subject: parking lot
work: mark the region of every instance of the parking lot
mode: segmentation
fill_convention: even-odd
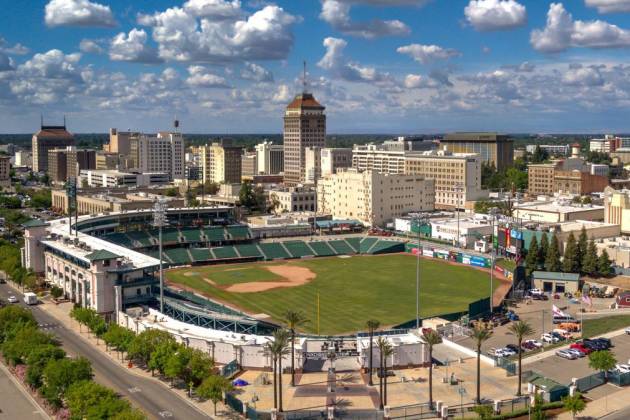
[[[588,357],[572,360],[568,360],[554,355],[526,365],[523,370],[532,370],[540,373],[562,384],[569,384],[573,378],[580,378],[595,373],[588,365]],[[615,355],[619,363],[627,363],[630,358],[630,335],[623,334],[611,339],[614,347],[609,350]]]

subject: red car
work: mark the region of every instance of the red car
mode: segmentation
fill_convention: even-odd
[[[570,345],[571,350],[572,349],[576,349],[579,350],[585,354],[589,354],[593,351],[589,348],[584,346],[583,344],[579,343],[574,343]]]

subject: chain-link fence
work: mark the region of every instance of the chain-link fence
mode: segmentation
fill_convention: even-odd
[[[417,404],[392,408],[391,407],[390,414],[390,418],[395,419],[422,419],[439,418],[438,413],[433,409],[431,409],[427,403],[423,404]]]
[[[576,386],[578,391],[583,392],[587,391],[601,385],[605,383],[606,379],[604,372],[597,372],[597,373],[580,378],[576,381]]]

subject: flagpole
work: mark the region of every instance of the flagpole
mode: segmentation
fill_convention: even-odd
[[[317,333],[319,336],[320,332],[320,295],[318,290],[317,295]]]

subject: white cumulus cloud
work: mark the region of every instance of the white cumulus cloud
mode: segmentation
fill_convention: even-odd
[[[477,31],[491,31],[508,30],[525,25],[527,21],[526,7],[514,0],[471,0],[465,8],[464,13],[467,20]]]
[[[611,13],[626,12],[630,12],[630,0],[585,0],[585,4],[589,7],[595,7],[599,13]]]
[[[319,67],[329,71],[336,76],[344,80],[356,82],[386,82],[391,81],[391,75],[377,71],[374,67],[364,66],[356,62],[350,60],[343,54],[347,44],[346,40],[330,37],[324,39],[323,44],[326,49],[326,53],[318,63]]]
[[[406,54],[422,64],[426,64],[438,60],[445,60],[453,57],[457,57],[461,55],[461,53],[454,49],[446,49],[436,45],[432,45],[410,44],[411,45],[402,46],[397,49],[397,53]]]
[[[122,32],[115,36],[110,42],[109,55],[110,59],[114,61],[123,61],[145,63],[158,63],[162,61],[158,56],[156,50],[147,44],[147,33],[142,29],[133,28],[128,34]]]
[[[359,3],[357,2],[338,0],[323,0],[320,18],[329,24],[335,29],[345,34],[369,39],[386,36],[405,36],[410,34],[411,30],[406,24],[399,20],[389,20],[373,19],[369,21],[352,21],[350,17],[350,11],[351,3]],[[381,3],[371,2],[370,4],[377,5]]]
[[[92,26],[99,27],[112,27],[117,25],[109,6],[87,0],[51,0],[45,7],[45,22],[49,27],[64,26],[75,26],[88,27]]]
[[[192,86],[198,87],[211,88],[228,88],[229,84],[225,78],[212,73],[206,68],[202,66],[195,65],[188,67],[189,76],[186,80],[186,83]]]
[[[80,51],[84,53],[101,54],[105,51],[104,50],[102,46],[97,42],[93,40],[87,39],[82,39],[80,42],[79,47]]]
[[[270,71],[259,65],[255,63],[250,63],[248,62],[244,64],[244,67],[241,72],[241,78],[247,80],[251,80],[257,82],[271,82],[274,80],[273,75]]]
[[[542,52],[551,53],[561,52],[571,47],[604,48],[625,48],[630,47],[630,31],[600,20],[584,21],[574,19],[561,3],[552,3],[549,9],[545,28],[532,31],[530,41],[534,49]]]
[[[242,13],[240,0],[234,0],[230,1],[224,0],[189,0],[182,6],[186,10],[192,12],[195,16],[211,18],[215,20],[227,19],[231,19],[240,17]]]

